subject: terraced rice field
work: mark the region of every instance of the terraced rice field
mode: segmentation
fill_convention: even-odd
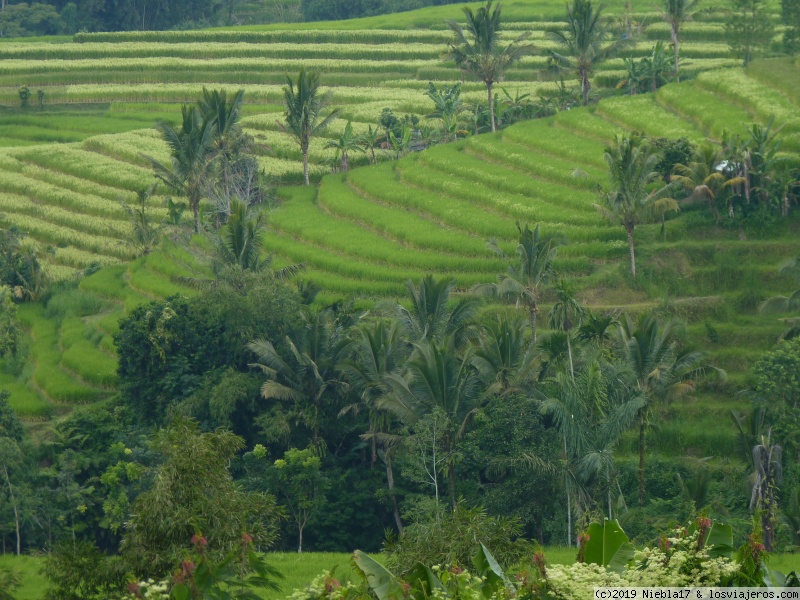
[[[460,16],[457,6],[443,6],[416,12],[338,23],[292,25],[186,32],[77,35],[73,41],[0,42],[0,148],[0,222],[23,230],[44,249],[46,269],[57,279],[67,279],[97,265],[103,268],[82,280],[65,310],[23,307],[19,314],[31,331],[31,364],[16,377],[1,375],[0,386],[12,391],[12,404],[26,419],[46,419],[78,403],[102,400],[114,386],[115,357],[111,337],[121,316],[138,304],[178,292],[193,293],[174,281],[194,259],[176,246],[136,260],[125,239],[131,225],[120,202],[131,202],[153,179],[144,154],[167,160],[166,149],[151,126],[156,120],[177,121],[180,103],[196,100],[203,87],[245,88],[245,130],[273,149],[258,160],[276,183],[298,183],[301,177],[300,152],[279,127],[284,77],[304,66],[318,70],[342,116],[325,135],[336,138],[349,118],[357,134],[376,124],[382,108],[424,117],[432,108],[422,91],[428,80],[452,83],[461,76],[442,56],[449,38],[443,20]],[[574,110],[409,156],[325,177],[332,154],[321,137],[310,147],[315,188],[282,187],[282,206],[271,214],[267,246],[279,265],[305,263],[302,277],[319,283],[325,300],[347,295],[375,298],[402,295],[404,281],[429,273],[455,277],[460,288],[494,280],[506,264],[485,249],[489,237],[513,253],[515,221],[535,223],[570,240],[559,252],[558,268],[578,280],[583,300],[593,308],[643,310],[666,304],[661,298],[666,280],[675,281],[667,305],[689,319],[688,333],[696,340],[705,340],[707,320],[715,324],[719,342],[709,348],[723,367],[744,365],[773,341],[781,326],[772,319],[737,312],[735,328],[726,312],[738,302],[723,272],[739,283],[756,279],[764,292],[783,291],[775,267],[782,258],[800,252],[796,235],[741,244],[734,232],[721,232],[713,239],[686,238],[689,219],[669,221],[664,238],[656,225],[636,230],[643,276],[634,286],[625,276],[625,232],[602,221],[592,206],[606,177],[602,151],[618,131],[638,129],[655,136],[720,139],[723,129],[742,131],[750,121],[765,123],[774,115],[786,123],[782,134],[785,151],[800,151],[798,64],[785,60],[738,70],[719,34],[720,22],[699,22],[686,26],[684,73],[700,73],[691,82],[667,86],[654,95],[608,98],[591,110]],[[546,49],[545,29],[559,25],[563,3],[503,2],[510,37],[529,30],[534,44]],[[545,58],[533,55],[511,70],[503,86],[510,94],[535,92],[552,84],[537,81]],[[669,38],[655,14],[639,14],[634,19],[652,24],[634,52],[648,53],[654,40]],[[21,83],[46,91],[43,108],[13,109]],[[624,66],[619,58],[597,71],[596,82],[615,82]],[[485,99],[482,85],[467,80],[463,88],[467,102]],[[154,216],[167,214],[161,191],[149,200]],[[733,405],[720,399],[720,408],[697,420],[714,419]],[[746,350],[736,345],[743,331],[750,331]],[[621,15],[623,2],[613,2],[609,10]],[[357,154],[355,164],[366,164],[366,156]]]

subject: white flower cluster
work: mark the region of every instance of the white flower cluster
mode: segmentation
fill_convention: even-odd
[[[143,581],[138,582],[138,591],[140,595],[138,597],[148,600],[168,600],[170,597],[170,583],[168,579],[157,581],[152,580],[154,579],[148,579]],[[133,598],[137,597],[131,594],[127,598]]]
[[[636,552],[632,563],[621,573],[614,573],[597,564],[577,563],[566,565],[554,565],[548,568],[548,577],[551,588],[558,596],[569,600],[592,597],[592,590],[596,587],[710,587],[717,586],[738,569],[739,564],[725,557],[712,558],[709,553],[710,547],[698,548],[699,530],[687,535],[682,535],[682,530],[675,530],[675,537],[666,538],[663,547],[646,548]]]

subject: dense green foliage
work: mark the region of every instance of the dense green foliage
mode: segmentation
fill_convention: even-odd
[[[528,539],[575,544],[577,534],[597,517],[619,518],[639,546],[697,513],[735,524],[738,545],[754,515],[767,548],[792,549],[800,537],[796,343],[773,344],[796,313],[792,263],[777,265],[797,255],[797,64],[789,58],[735,70],[718,23],[681,24],[687,39],[670,63],[663,43],[674,22],[640,36],[627,13],[626,38],[588,2],[572,4],[570,24],[530,22],[513,3],[503,34],[492,2],[466,10],[467,27],[438,18],[438,31],[347,30],[338,28],[78,35],[72,43],[0,43],[0,99],[14,105],[0,141],[10,145],[49,120],[61,143],[1,150],[2,318],[0,393],[0,534],[4,550],[54,549],[47,567],[54,597],[101,597],[121,588],[126,576],[177,581],[177,596],[234,593],[251,548],[387,549],[398,571],[472,557],[477,537],[506,565],[528,552]],[[116,124],[74,113],[59,115],[59,102],[115,102]],[[612,91],[624,77],[630,97],[605,98],[589,109],[568,110]],[[473,580],[442,574],[441,585],[467,595]],[[158,114],[168,116],[158,131],[123,132]],[[703,546],[676,536],[673,551],[697,556]],[[678,73],[678,53],[698,60],[680,71],[690,82],[666,85]],[[547,64],[559,66],[559,82],[534,81]],[[273,199],[270,183],[302,181],[316,188],[283,188]],[[756,531],[742,561],[758,564]],[[673,555],[639,556],[641,571]],[[185,103],[184,108],[132,104],[132,100]],[[687,21],[693,5],[665,8]],[[239,92],[202,88],[200,84],[235,84]],[[591,578],[579,568],[552,578]],[[480,81],[455,83],[460,68]],[[181,217],[183,203],[192,209],[192,227]],[[624,45],[633,54],[624,60],[611,57]],[[729,21],[752,29],[744,12]],[[734,46],[746,38],[729,27]],[[9,406],[29,422],[23,428]]]

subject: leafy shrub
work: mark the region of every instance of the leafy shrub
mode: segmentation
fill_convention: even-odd
[[[79,540],[65,542],[56,546],[52,552],[46,557],[43,572],[51,586],[46,595],[47,600],[105,600],[123,592],[125,583],[125,567],[120,557],[110,557],[102,553],[93,543]]]
[[[388,539],[384,549],[388,553],[387,566],[399,573],[407,573],[418,562],[428,565],[469,564],[477,543],[483,543],[501,564],[509,565],[519,561],[534,550],[532,544],[520,537],[522,526],[518,519],[489,516],[483,508],[469,508],[459,505],[452,511],[442,508],[429,520],[409,525],[397,540]]]

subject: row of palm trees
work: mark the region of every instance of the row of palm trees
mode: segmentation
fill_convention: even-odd
[[[447,55],[464,72],[483,82],[487,88],[491,130],[496,131],[493,96],[493,85],[502,80],[506,70],[521,58],[536,51],[535,46],[525,43],[529,36],[526,32],[507,45],[500,44],[501,19],[501,6],[493,6],[493,0],[487,0],[486,5],[473,12],[468,6],[463,9],[466,22],[464,26],[452,20],[447,22],[454,35],[454,40],[450,45]],[[552,68],[578,77],[583,106],[589,105],[592,73],[599,64],[619,54],[634,43],[632,36],[617,37],[610,21],[602,16],[603,6],[593,6],[591,0],[574,0],[567,6],[566,29],[547,31],[547,37],[558,44],[559,50],[548,50]],[[674,54],[674,72],[676,80],[680,80],[679,67],[680,31],[683,23],[692,19],[697,11],[698,0],[663,0],[663,18],[669,23]],[[654,52],[659,61],[661,75],[665,70],[660,63],[662,44]]]
[[[283,407],[288,432],[292,423],[302,423],[310,434],[309,446],[322,454],[328,448],[322,434],[326,420],[355,411],[367,411],[369,428],[362,436],[372,447],[372,461],[383,460],[397,526],[402,530],[393,474],[393,457],[411,447],[426,448],[424,460],[434,494],[446,493],[452,506],[456,504],[461,443],[477,415],[490,401],[516,394],[534,398],[559,432],[564,447],[553,448],[547,457],[530,457],[528,463],[564,477],[571,540],[572,510],[583,512],[591,506],[606,505],[612,515],[621,495],[613,459],[614,449],[622,434],[635,425],[639,432],[639,504],[645,501],[645,437],[658,401],[692,392],[695,380],[708,371],[702,354],[681,347],[673,322],[662,323],[647,314],[637,320],[593,315],[577,302],[572,286],[563,280],[555,285],[555,301],[549,313],[550,335],[535,338],[526,331],[536,325],[529,317],[539,304],[526,304],[528,316],[501,314],[478,320],[484,286],[475,293],[454,297],[452,281],[427,276],[417,284],[409,281],[407,303],[381,307],[361,316],[328,310],[304,315],[304,328],[279,343],[261,339],[248,344],[266,378],[260,393]],[[548,277],[526,278],[537,269],[552,273],[552,265],[536,266],[553,261],[552,244],[526,226],[520,227],[519,260],[491,293],[509,298],[528,297],[534,278],[538,289]],[[520,273],[526,285],[514,285],[509,282]]]

